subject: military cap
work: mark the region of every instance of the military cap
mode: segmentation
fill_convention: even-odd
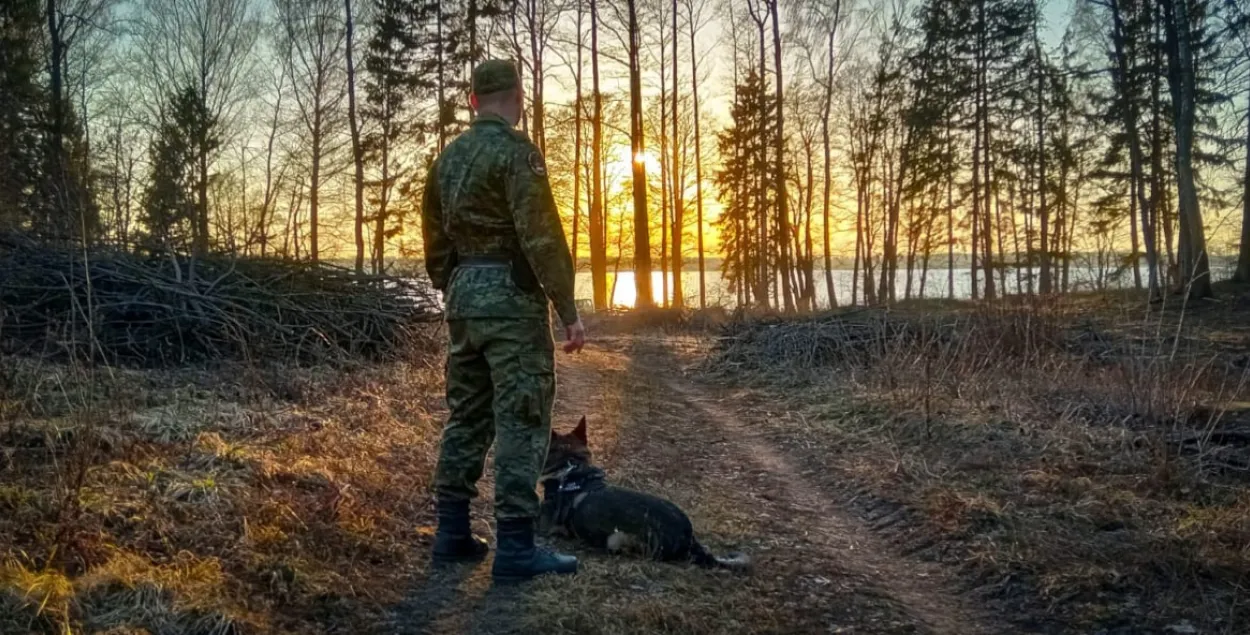
[[[515,65],[510,60],[492,59],[481,62],[474,70],[472,76],[472,93],[479,95],[484,95],[516,88],[519,84],[519,76]]]

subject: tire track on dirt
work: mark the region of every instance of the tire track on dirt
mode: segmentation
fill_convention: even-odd
[[[803,482],[794,463],[715,396],[682,377],[677,360],[665,351],[666,343],[628,337],[606,339],[577,357],[558,355],[560,374],[555,426],[563,431],[581,414],[590,415],[592,443],[614,482],[668,496],[689,512],[700,539],[717,553],[738,547],[752,556],[756,569],[744,576],[604,554],[561,540],[556,547],[578,554],[585,570],[572,579],[549,579],[518,588],[494,588],[489,582],[489,560],[446,576],[414,571],[414,589],[378,633],[854,633],[862,635],[1020,633],[998,624],[979,607],[953,593],[939,570],[892,556],[889,547],[816,485]],[[489,518],[490,461],[474,511],[478,519]]]
[[[683,414],[683,420],[698,434],[723,436],[729,441],[715,446],[722,455],[718,460],[745,467],[731,477],[739,481],[735,488],[747,488],[766,493],[760,501],[761,511],[771,517],[785,520],[771,525],[780,536],[790,532],[796,548],[810,550],[837,564],[843,574],[859,580],[895,603],[923,629],[937,634],[968,635],[1024,632],[1006,624],[985,607],[955,591],[956,580],[939,565],[895,556],[893,547],[874,534],[870,526],[817,485],[803,480],[800,467],[760,433],[757,422],[746,421],[712,394],[683,377],[676,361],[656,343],[638,340],[632,353],[657,375],[659,385],[671,394],[671,401]]]

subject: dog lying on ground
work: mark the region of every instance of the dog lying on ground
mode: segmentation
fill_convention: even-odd
[[[544,496],[538,525],[546,535],[563,534],[614,553],[637,552],[661,561],[688,561],[702,567],[741,570],[749,568],[749,560],[744,554],[714,555],[695,539],[690,519],[677,505],[663,498],[606,483],[604,471],[592,464],[593,456],[587,442],[586,420],[584,416],[570,434],[560,435],[553,430],[542,478]]]

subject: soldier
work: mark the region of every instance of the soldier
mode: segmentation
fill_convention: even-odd
[[[525,134],[514,129],[523,114],[524,94],[515,65],[505,60],[488,60],[473,70],[470,101],[476,115],[469,129],[445,148],[430,168],[423,200],[423,229],[427,271],[435,287],[443,292],[450,341],[446,369],[446,397],[450,412],[444,431],[435,480],[439,523],[432,554],[435,564],[482,559],[489,547],[470,531],[469,500],[476,496],[487,450],[496,441],[494,513],[497,521],[497,550],[491,575],[498,581],[526,580],[543,573],[576,573],[577,558],[534,546],[534,524],[541,503],[535,490],[548,447],[555,385],[554,346],[550,328],[550,304],[566,328],[565,352],[581,351],[585,334],[573,298],[574,276],[572,260],[547,177],[543,156]]]

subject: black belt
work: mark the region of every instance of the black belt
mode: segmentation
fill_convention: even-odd
[[[459,266],[493,267],[508,266],[512,265],[510,256],[502,255],[487,254],[489,255],[469,255],[459,256],[457,264]]]

